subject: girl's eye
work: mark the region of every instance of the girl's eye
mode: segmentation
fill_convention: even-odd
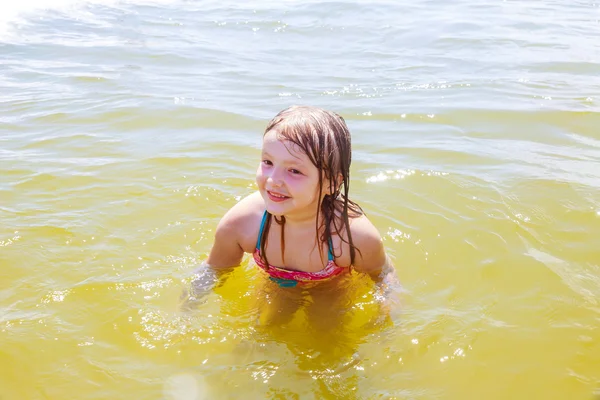
[[[302,174],[299,170],[295,169],[290,169],[290,172],[295,175],[300,174]]]
[[[272,162],[269,160],[264,160],[262,161],[263,163],[264,164],[268,166],[272,166]]]

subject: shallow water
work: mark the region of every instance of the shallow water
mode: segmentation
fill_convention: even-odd
[[[4,399],[123,398],[206,399],[210,398],[485,399],[592,399],[600,388],[600,5],[590,1],[376,2],[273,2],[111,1],[26,0],[0,5],[0,397]],[[239,199],[252,191],[261,135],[268,119],[289,104],[309,104],[333,109],[344,116],[353,134],[352,193],[382,233],[404,288],[399,307],[384,319],[368,284],[357,276],[343,283],[352,293],[333,302],[321,293],[275,292],[247,262],[203,302],[184,308],[180,296],[195,268],[207,255],[218,218]],[[284,295],[282,310],[300,305],[284,327],[260,324],[261,301]]]

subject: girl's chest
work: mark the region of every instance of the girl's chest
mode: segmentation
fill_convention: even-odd
[[[318,272],[325,268],[328,262],[328,248],[324,246],[319,246],[314,238],[284,238],[283,242],[280,237],[269,237],[265,247],[265,254],[269,264],[275,266],[287,269],[308,272]]]
[[[315,235],[315,231],[303,232],[291,232],[286,229],[283,235],[279,226],[272,226],[266,238],[267,240],[264,247],[267,260],[270,265],[280,267],[287,269],[308,272],[317,272],[323,270],[327,265],[330,258],[330,249],[332,253],[331,257],[340,266],[345,266],[343,253],[339,247],[343,245],[337,236],[332,237],[333,248],[331,248]]]

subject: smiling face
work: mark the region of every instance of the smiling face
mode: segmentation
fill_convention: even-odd
[[[281,140],[275,130],[266,133],[263,138],[262,157],[257,171],[256,180],[259,190],[265,202],[267,211],[274,215],[294,216],[299,217],[314,218],[322,198],[319,198],[319,171],[297,145],[289,141]],[[328,185],[324,185],[321,197],[326,194]]]

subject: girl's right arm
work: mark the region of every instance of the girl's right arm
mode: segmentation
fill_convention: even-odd
[[[255,195],[250,195],[235,205],[226,213],[217,226],[213,245],[207,260],[200,265],[197,269],[192,283],[192,290],[193,296],[197,299],[210,291],[215,287],[223,283],[224,279],[232,269],[240,264],[244,254],[244,250],[242,244],[248,235],[253,232],[253,212],[257,205],[259,205],[260,198]]]
[[[219,284],[226,273],[230,271],[241,262],[244,252],[237,239],[237,232],[239,232],[239,225],[236,230],[236,214],[233,208],[220,221],[216,229],[213,245],[207,260],[200,265],[196,270],[192,283],[192,294],[195,299],[202,297]]]
[[[238,266],[242,260],[245,250],[249,252],[256,238],[256,234],[261,215],[264,208],[264,203],[259,192],[247,196],[236,204],[223,216],[216,229],[214,243],[206,263],[214,269],[228,268]]]
[[[194,272],[191,284],[190,291],[185,290],[182,297],[186,299],[184,308],[191,308],[191,305],[200,300],[212,290],[224,283],[224,279],[234,266],[239,265],[243,256],[243,251],[231,231],[231,225],[227,224],[226,216],[219,224],[216,230],[213,246],[207,260],[203,262]]]
[[[222,219],[219,223],[216,229],[214,242],[208,258],[206,264],[214,269],[222,269],[239,265],[242,259],[244,252],[238,241],[238,234],[242,228],[239,220],[236,216],[235,209],[231,209]]]

